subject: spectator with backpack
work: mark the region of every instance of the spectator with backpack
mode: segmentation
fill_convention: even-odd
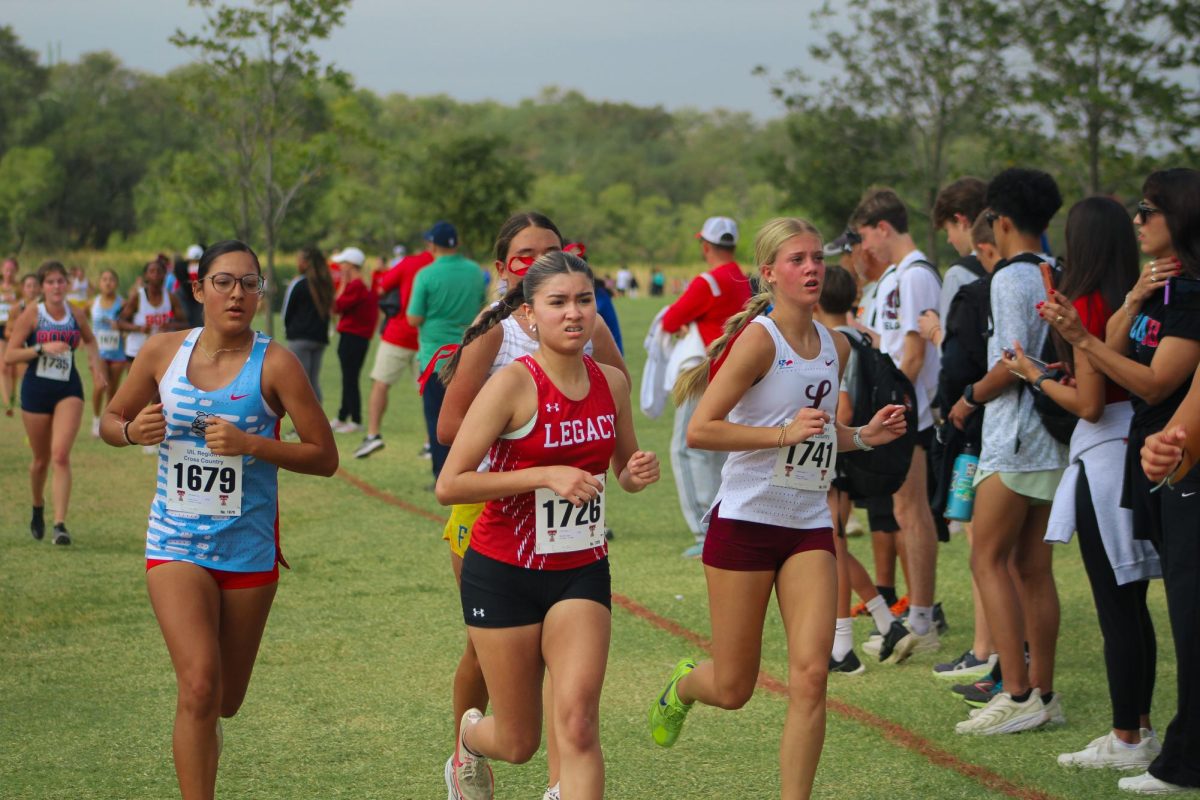
[[[986,273],[973,247],[972,228],[985,208],[986,183],[977,177],[964,177],[949,184],[940,190],[935,200],[933,212],[933,224],[936,229],[944,231],[949,243],[959,256],[947,269],[942,279],[942,289],[938,310],[939,318],[946,320],[951,302],[960,288],[983,277]]]
[[[880,347],[912,383],[917,420],[915,445],[906,480],[894,496],[895,515],[901,529],[901,543],[906,559],[908,592],[910,597],[908,625],[911,633],[895,646],[897,661],[903,661],[914,653],[940,649],[939,633],[933,618],[937,552],[937,530],[928,504],[928,455],[933,439],[932,400],[936,390],[939,361],[938,349],[921,337],[917,321],[924,310],[939,307],[941,286],[937,270],[916,246],[908,229],[907,209],[892,189],[869,189],[853,213],[849,226],[861,236],[864,249],[891,265],[880,279],[873,312],[880,332]]]
[[[386,318],[371,374],[372,384],[368,400],[368,420],[366,436],[355,452],[355,458],[364,458],[385,447],[381,432],[382,420],[387,408],[390,387],[399,380],[406,371],[411,374],[415,383],[418,376],[416,361],[419,345],[417,329],[408,323],[405,313],[417,274],[434,261],[432,242],[427,242],[427,247],[422,252],[400,258],[392,267],[381,276],[378,287],[381,294],[379,308]]]
[[[1003,673],[1003,686],[981,710],[955,727],[959,734],[1013,733],[1064,720],[1060,698],[1054,693],[1053,672],[1060,612],[1049,546],[1043,540],[1054,494],[1066,463],[1066,449],[1049,432],[1034,407],[1033,398],[1013,372],[1013,343],[1021,344],[1031,352],[1041,352],[1050,332],[1037,316],[1036,307],[1047,295],[1039,263],[1054,260],[1041,251],[1041,236],[1063,201],[1053,177],[1035,169],[1011,168],[998,174],[988,186],[986,219],[990,222],[1002,258],[990,282],[991,335],[988,342],[989,373],[973,384],[968,384],[949,417],[961,431],[969,415],[986,404],[976,485],[972,568]],[[1027,641],[1030,661],[1024,660]]]

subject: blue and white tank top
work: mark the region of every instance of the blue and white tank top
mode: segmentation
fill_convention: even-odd
[[[211,392],[198,389],[189,381],[186,371],[202,328],[195,328],[185,338],[158,386],[168,430],[164,441],[160,446],[156,495],[150,509],[146,551],[147,559],[186,561],[212,569],[239,572],[261,572],[273,569],[278,554],[277,527],[278,513],[277,466],[248,456],[217,456],[207,449],[204,437],[205,421],[213,415],[229,421],[250,434],[277,439],[279,419],[265,402],[261,388],[263,362],[271,338],[257,332],[249,357],[232,383]]]
[[[112,306],[106,310],[101,303],[101,296],[98,295],[92,302],[90,312],[91,325],[97,342],[100,357],[105,360],[112,361],[122,361],[126,358],[122,334],[115,324],[123,304],[121,296],[115,296]]]
[[[828,489],[803,488],[819,482],[826,485],[833,479],[836,462],[836,432],[831,422],[825,433],[793,447],[730,452],[722,470],[721,483],[714,504],[721,503],[720,517],[800,529],[833,527],[827,503]],[[775,345],[775,361],[768,373],[757,383],[750,387],[726,417],[730,423],[759,427],[777,427],[794,418],[799,408],[816,407],[828,413],[832,421],[836,416],[839,388],[839,359],[832,333],[814,320],[821,347],[815,359],[805,359],[795,352],[772,319],[762,314],[750,321],[767,329]]]
[[[82,332],[69,306],[65,306],[65,316],[58,319],[52,317],[43,302],[37,305],[37,325],[26,341],[26,347],[53,342],[66,342],[71,349],[63,354],[55,355],[44,353],[37,358],[26,373],[26,380],[41,379],[59,382],[78,380],[78,375],[74,361],[74,350],[80,345]]]

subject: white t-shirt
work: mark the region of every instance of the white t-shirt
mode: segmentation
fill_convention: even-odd
[[[918,318],[926,309],[939,309],[941,287],[932,270],[913,262],[928,261],[920,250],[914,250],[881,276],[874,302],[874,326],[880,334],[880,349],[888,354],[897,366],[901,364],[906,336],[910,333],[919,336]],[[930,342],[923,340],[925,355],[923,366],[913,386],[917,396],[918,430],[922,431],[932,425],[931,401],[936,393],[940,362],[939,350]]]
[[[623,292],[630,289],[632,285],[632,280],[633,276],[631,271],[627,269],[621,269],[617,271],[616,280],[616,286],[618,290]]]

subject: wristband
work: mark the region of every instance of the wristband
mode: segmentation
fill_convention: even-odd
[[[138,444],[132,440],[129,435],[128,430],[133,420],[128,420],[123,423],[122,430],[123,438],[127,445],[133,446]]]
[[[870,451],[874,449],[873,447],[869,445],[863,440],[861,434],[864,427],[859,427],[854,430],[852,440],[856,448],[862,451]]]
[[[1033,386],[1034,390],[1039,392],[1043,391],[1041,387],[1042,383],[1047,380],[1051,380],[1052,376],[1048,373],[1043,373],[1034,381]]]
[[[964,389],[962,397],[963,401],[972,409],[978,408],[981,404],[974,401],[974,384],[968,384]]]

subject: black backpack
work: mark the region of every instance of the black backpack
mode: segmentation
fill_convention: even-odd
[[[379,299],[377,307],[387,321],[401,313],[401,304],[399,287],[396,287],[383,294]]]
[[[879,409],[888,404],[905,405],[908,425],[906,434],[893,442],[868,451],[855,451],[839,454],[839,471],[847,479],[851,496],[857,498],[889,496],[898,491],[907,477],[916,441],[917,413],[916,396],[910,381],[887,354],[875,348],[869,338],[857,332],[851,332],[846,335],[857,357],[856,375],[857,387],[851,424],[857,426],[867,424]]]

